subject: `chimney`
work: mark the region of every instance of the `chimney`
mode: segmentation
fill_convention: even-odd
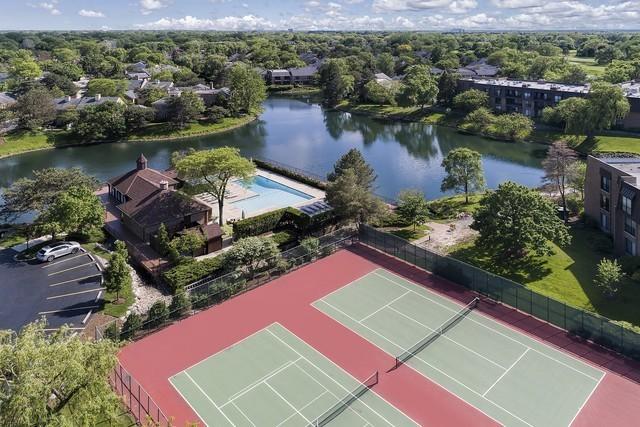
[[[96,94],[95,96],[95,100],[97,101],[101,100],[101,94]]]
[[[163,180],[159,182],[160,188],[163,190],[168,190],[169,186],[168,181],[164,180]]]
[[[140,154],[140,155],[136,162],[137,166],[136,170],[143,170],[147,168],[147,160],[143,154]]]
[[[214,85],[213,82],[210,82],[210,89],[214,90],[212,89],[214,89]]]

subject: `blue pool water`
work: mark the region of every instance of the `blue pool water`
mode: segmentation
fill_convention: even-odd
[[[254,179],[248,182],[237,182],[242,186],[256,193],[257,195],[249,198],[231,203],[248,214],[268,208],[272,209],[276,209],[294,205],[303,201],[312,199],[312,196],[279,183],[262,176],[255,176]]]

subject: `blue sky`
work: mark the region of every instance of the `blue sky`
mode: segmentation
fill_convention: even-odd
[[[441,30],[460,29],[475,30],[630,29],[640,29],[640,0],[555,0],[307,0],[63,0],[0,0],[0,30],[41,29],[62,30],[111,29],[116,30],[131,29],[252,30],[283,30],[291,28],[298,30]]]

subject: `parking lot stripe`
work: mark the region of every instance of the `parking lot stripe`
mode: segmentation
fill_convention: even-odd
[[[88,278],[101,276],[101,272],[94,274],[81,277],[78,278],[65,281],[59,282],[52,284],[48,285],[51,287],[53,287],[61,285],[72,282],[83,280]]]
[[[65,269],[48,274],[48,276],[50,276],[58,274],[72,270],[86,266],[96,264],[93,262],[94,261],[90,262],[76,266]]]
[[[93,288],[95,289],[86,290],[70,293],[59,295],[49,297],[45,298],[48,300],[62,298],[64,297],[77,295],[92,292],[105,290],[107,288]]]
[[[84,327],[69,327],[66,329],[73,330],[83,330],[86,328]],[[60,329],[58,328],[46,328],[42,330],[46,331],[45,332],[53,331],[57,331]]]
[[[100,306],[98,305],[94,305],[92,306],[88,306],[73,308],[67,309],[63,309],[48,311],[39,312],[38,314],[41,315],[46,314],[50,314],[66,312],[73,311],[78,311],[97,308]]]
[[[48,268],[65,262],[71,260],[87,255],[88,254],[83,252],[74,256],[60,260],[55,262],[49,263],[41,267],[42,268]]]

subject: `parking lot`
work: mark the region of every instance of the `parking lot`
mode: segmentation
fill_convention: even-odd
[[[14,260],[16,252],[10,249],[0,250],[0,329],[11,329],[18,330],[24,325],[45,316],[48,328],[53,329],[65,324],[78,331],[82,330],[93,312],[101,307],[104,290],[102,283],[102,268],[89,253],[83,252],[58,258],[50,263],[41,263],[35,260],[23,262]]]

